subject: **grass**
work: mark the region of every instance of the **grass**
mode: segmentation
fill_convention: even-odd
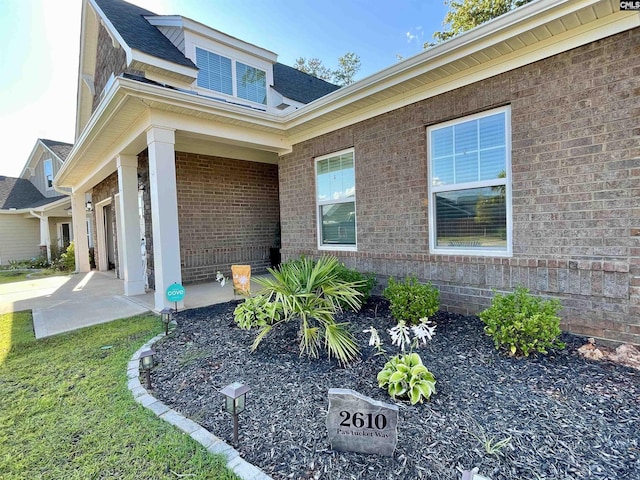
[[[20,270],[0,270],[0,284],[18,282],[38,278],[54,276],[64,276],[70,274],[67,272],[63,272],[46,269],[44,270],[36,271]]]
[[[33,337],[31,312],[19,312],[0,315],[0,426],[0,478],[4,480],[15,479],[177,479],[236,479],[226,468],[222,457],[211,456],[202,446],[136,403],[127,387],[126,366],[132,355],[146,340],[162,329],[157,317],[141,316],[125,319],[38,341]]]

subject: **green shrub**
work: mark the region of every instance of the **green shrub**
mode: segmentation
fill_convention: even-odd
[[[557,340],[561,332],[559,325],[561,321],[557,314],[561,307],[558,300],[543,300],[529,294],[529,290],[519,285],[513,293],[505,295],[496,294],[493,299],[491,307],[478,314],[485,325],[484,329],[487,334],[493,338],[496,349],[505,348],[510,355],[528,355],[535,352],[547,353],[547,348],[564,348],[565,344]]]
[[[337,270],[338,278],[345,282],[359,284],[355,287],[362,295],[362,303],[366,303],[370,296],[371,292],[377,283],[377,280],[374,273],[362,273],[357,270],[348,268],[342,263],[338,263]]]
[[[269,302],[264,296],[248,297],[244,302],[238,305],[234,311],[234,318],[239,328],[246,329],[250,329],[254,327],[263,327],[274,323],[280,320],[282,312],[282,308],[280,304],[275,302]]]
[[[277,269],[268,269],[272,277],[255,279],[264,288],[259,295],[267,301],[279,304],[282,312],[282,319],[262,326],[260,331],[252,346],[254,351],[264,337],[275,327],[281,323],[296,320],[300,322],[299,338],[300,354],[306,354],[311,357],[318,357],[318,347],[323,343],[330,357],[334,356],[340,363],[345,364],[357,358],[359,351],[354,339],[344,324],[335,323],[334,315],[345,305],[355,310],[360,308],[362,294],[356,289],[362,285],[343,281],[338,276],[338,260],[334,257],[321,257],[317,262],[306,258],[281,264]]]
[[[390,310],[392,315],[398,322],[403,321],[410,325],[418,324],[422,318],[429,318],[439,310],[439,292],[430,282],[426,284],[420,284],[415,276],[408,276],[403,283],[397,282],[391,277],[382,295],[390,302]]]
[[[56,260],[52,260],[52,268],[59,271],[75,271],[75,255],[74,242],[70,242],[69,246],[67,248]]]
[[[49,264],[47,258],[44,256],[40,256],[29,259],[15,260],[8,260],[9,269],[37,269],[48,268]]]
[[[392,398],[401,397],[408,397],[411,404],[422,403],[424,398],[429,399],[432,393],[436,392],[435,386],[436,382],[435,378],[422,363],[420,356],[416,353],[410,353],[405,355],[392,357],[385,365],[382,371],[379,372],[377,376],[379,387],[384,388],[386,387],[389,394]]]

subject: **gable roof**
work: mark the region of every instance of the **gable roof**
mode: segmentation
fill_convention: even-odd
[[[65,197],[64,195],[50,198],[44,197],[34,185],[29,181],[25,179],[12,177],[0,176],[0,209],[5,210],[14,209],[19,210],[38,207],[55,202]]]
[[[159,16],[145,9],[128,3],[122,0],[93,0],[112,24],[129,48],[137,50],[157,58],[177,64],[193,68],[199,68],[157,28],[144,17],[154,17]],[[274,89],[287,98],[306,104],[336,90],[340,87],[280,63],[275,63],[273,67]]]
[[[73,144],[51,140],[45,139],[38,139],[57,156],[63,161],[65,160],[73,147]]]
[[[197,68],[193,62],[189,59],[166,37],[154,26],[147,21],[143,16],[157,16],[156,14],[147,10],[120,0],[93,0],[103,12],[125,42],[128,47],[158,58],[180,65],[193,68]]]
[[[277,62],[273,67],[274,89],[287,98],[307,104],[340,88],[341,87],[320,79],[289,66]]]

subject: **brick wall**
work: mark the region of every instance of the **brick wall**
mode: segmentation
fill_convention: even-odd
[[[640,29],[635,29],[430,99],[422,101],[294,146],[293,152],[281,159],[280,178],[283,256],[318,255],[314,190],[314,157],[355,146],[358,252],[335,252],[349,266],[378,273],[381,279],[414,274],[439,286],[443,308],[464,313],[476,313],[490,304],[493,289],[509,291],[521,283],[537,294],[559,298],[563,305],[563,328],[579,333],[640,344],[640,124]],[[504,105],[512,106],[513,258],[429,255],[428,236],[426,126]]]
[[[176,168],[181,256],[182,278],[184,284],[214,280],[218,269],[229,278],[231,264],[248,264],[252,266],[252,273],[263,273],[270,264],[269,250],[274,244],[276,229],[279,220],[278,187],[278,167],[274,165],[177,152],[176,157]],[[139,154],[138,170],[141,182],[144,186],[145,223],[147,252],[147,271],[150,287],[154,289],[152,224],[148,180],[148,152]]]
[[[114,48],[111,38],[104,26],[100,23],[98,38],[96,65],[94,80],[95,96],[94,94],[92,113],[96,109],[101,99],[100,96],[107,82],[111,75],[118,76],[126,70],[126,54],[122,48]]]
[[[254,273],[264,272],[270,264],[269,248],[273,246],[276,228],[279,218],[278,189],[278,166],[274,165],[177,152],[176,157],[176,166],[182,271],[183,281],[189,283],[215,279],[217,269],[229,277],[231,264],[250,264]]]

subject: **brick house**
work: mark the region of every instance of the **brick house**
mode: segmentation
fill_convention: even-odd
[[[30,259],[41,256],[52,259],[52,249],[64,250],[73,239],[73,233],[70,200],[69,196],[60,193],[53,188],[53,180],[73,146],[63,142],[38,138],[23,168],[19,177],[0,176],[0,265],[8,265],[9,261]]]
[[[114,241],[113,259],[129,295],[142,294],[145,276],[156,290],[156,308],[165,306],[164,292],[169,283],[207,280],[233,263],[249,263],[258,271],[266,266],[276,227],[281,224],[283,259],[332,253],[353,268],[377,273],[381,280],[413,274],[438,286],[443,308],[474,314],[489,304],[493,290],[508,291],[523,284],[535,294],[558,298],[563,305],[563,327],[577,333],[640,344],[640,188],[640,13],[620,11],[618,0],[538,0],[351,85],[337,89],[277,63],[277,55],[180,16],[158,16],[118,0],[84,0],[83,9],[76,144],[56,183],[74,189],[74,213],[88,191],[94,198],[98,268],[109,268],[105,242]],[[139,211],[144,219],[148,271],[141,266]],[[81,244],[76,248],[80,268],[88,269]]]

